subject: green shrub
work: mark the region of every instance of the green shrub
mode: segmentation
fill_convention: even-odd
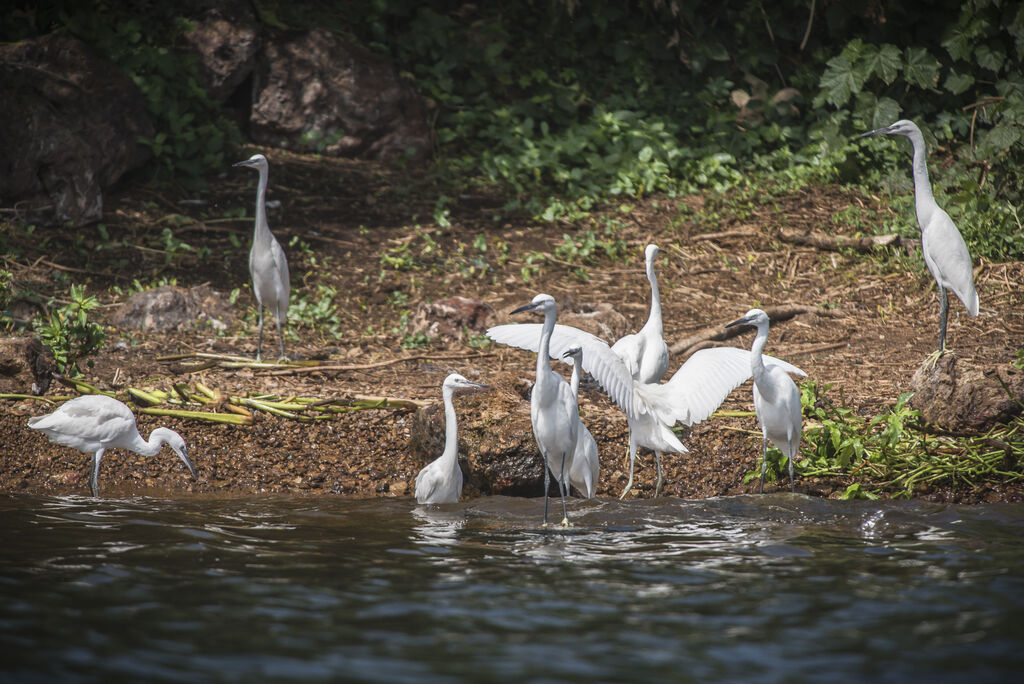
[[[100,350],[106,340],[106,333],[101,325],[88,319],[89,314],[100,305],[94,296],[85,296],[85,286],[70,285],[70,303],[59,308],[51,309],[47,315],[35,318],[33,326],[40,339],[53,353],[58,372],[74,378],[83,375],[78,363]]]

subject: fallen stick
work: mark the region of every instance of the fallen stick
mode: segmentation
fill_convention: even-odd
[[[724,324],[706,327],[693,335],[677,342],[670,347],[670,353],[675,354],[682,353],[703,342],[712,341],[723,341],[739,335],[744,331],[744,327],[726,328]],[[842,310],[830,309],[823,309],[818,307],[801,305],[784,305],[775,307],[768,307],[764,309],[772,324],[790,319],[798,315],[813,313],[820,316],[836,318],[843,315]]]
[[[726,231],[693,235],[689,237],[689,241],[715,240],[735,238],[746,238],[757,237],[759,234],[753,231],[739,230],[734,230],[730,231]]]
[[[232,413],[228,414],[170,409],[166,409],[153,407],[139,409],[140,413],[155,415],[194,419],[202,420],[210,422],[234,424],[239,425],[248,425],[254,422],[252,416],[245,416]]]
[[[447,355],[425,354],[414,355],[368,364],[344,365],[329,365],[310,367],[289,368],[271,371],[268,375],[287,375],[321,371],[347,371],[375,369],[408,361],[428,359],[439,360],[450,360],[470,358],[483,358],[493,356],[493,353],[462,353],[464,354]]]
[[[777,237],[784,242],[798,245],[809,246],[830,251],[838,251],[844,249],[851,249],[861,252],[870,252],[879,247],[894,246],[905,246],[909,244],[913,244],[917,241],[901,237],[897,234],[890,234],[855,238],[843,236],[834,236],[821,233],[803,233],[780,229]]]
[[[785,353],[786,358],[804,356],[820,352],[829,351],[842,348],[845,348],[849,346],[849,342],[840,342],[834,343],[820,345],[801,350],[799,350]]]

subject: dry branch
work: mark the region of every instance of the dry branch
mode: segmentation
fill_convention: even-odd
[[[670,353],[675,354],[686,352],[697,345],[706,342],[727,340],[740,334],[744,331],[744,327],[726,328],[722,325],[709,326],[686,338],[677,342],[670,347]],[[830,309],[823,309],[813,306],[792,305],[764,308],[772,324],[791,319],[797,315],[814,313],[820,316],[836,318],[844,315],[840,310]]]
[[[802,233],[795,231],[780,229],[777,237],[784,242],[798,245],[809,246],[830,251],[838,251],[842,249],[851,249],[861,252],[870,252],[879,247],[894,246],[902,247],[911,244],[916,244],[916,240],[907,239],[895,234],[889,234],[856,238],[841,236],[834,236],[821,233]]]
[[[271,372],[270,375],[287,375],[323,371],[345,371],[366,370],[384,367],[407,361],[418,360],[450,360],[470,358],[483,358],[493,356],[493,353],[462,353],[460,354],[441,355],[435,354],[423,354],[413,355],[367,364],[314,366],[298,368],[288,368]]]

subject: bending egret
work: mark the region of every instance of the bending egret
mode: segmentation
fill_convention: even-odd
[[[910,120],[900,120],[891,125],[865,133],[859,137],[873,136],[877,134],[902,135],[909,139],[913,147],[913,175],[915,190],[915,209],[922,237],[922,251],[927,266],[938,286],[940,305],[940,317],[939,354],[944,352],[949,303],[945,289],[953,291],[963,303],[969,315],[976,318],[979,311],[979,299],[973,283],[973,269],[970,255],[962,236],[949,216],[935,201],[928,176],[925,143],[919,127]]]
[[[249,266],[259,313],[259,335],[257,353],[257,360],[261,359],[263,324],[263,306],[267,307],[275,319],[279,340],[281,358],[285,358],[282,328],[286,321],[289,302],[290,278],[286,256],[280,245],[271,233],[266,219],[265,196],[268,179],[268,162],[262,154],[255,154],[249,159],[233,165],[255,168],[259,174],[253,242],[249,257]]]
[[[766,313],[759,309],[751,309],[741,318],[726,325],[725,327],[751,325],[756,327],[757,333],[751,348],[750,363],[754,382],[753,393],[755,411],[763,432],[763,454],[759,492],[763,493],[763,487],[767,462],[767,445],[769,440],[782,451],[788,460],[791,491],[795,491],[794,478],[794,460],[799,448],[801,436],[802,420],[800,392],[784,367],[771,363],[765,363],[762,354],[768,335],[770,322]]]
[[[651,286],[651,307],[648,320],[638,333],[627,335],[616,341],[611,347],[612,351],[622,358],[631,374],[636,380],[646,383],[659,383],[668,370],[669,352],[663,334],[660,299],[657,279],[654,269],[655,259],[660,250],[655,244],[648,244],[645,250],[646,273]]]
[[[415,480],[415,498],[419,504],[457,503],[462,490],[463,476],[457,460],[458,440],[458,432],[456,415],[453,403],[453,395],[458,389],[467,388],[487,389],[486,385],[473,382],[456,373],[452,373],[445,378],[442,387],[442,393],[445,415],[445,446],[441,456],[423,468],[418,474]]]
[[[596,493],[596,489],[599,479],[599,462],[596,442],[589,430],[580,419],[576,447],[568,477],[570,485],[574,487],[586,498],[593,498]],[[563,353],[563,358],[572,358],[573,366],[570,384],[574,399],[578,404],[579,388],[582,371],[582,347],[576,345]]]
[[[101,460],[105,451],[112,448],[124,448],[144,456],[155,456],[160,450],[163,443],[167,443],[177,454],[187,467],[194,478],[198,479],[194,468],[188,457],[185,442],[179,434],[167,428],[157,428],[152,431],[148,441],[144,440],[137,429],[134,414],[124,403],[105,395],[86,395],[69,400],[52,413],[31,418],[28,422],[29,427],[43,432],[55,443],[71,447],[83,452],[94,454],[90,482],[91,492],[94,497],[98,496],[98,477]]]
[[[549,472],[555,476],[561,495],[563,511],[562,526],[569,526],[565,501],[567,472],[571,470],[577,442],[579,421],[577,403],[570,387],[565,380],[551,369],[548,358],[550,354],[549,344],[557,315],[556,301],[550,295],[538,293],[530,303],[513,310],[511,314],[528,311],[541,311],[544,315],[544,322],[539,331],[539,340],[533,341],[537,346],[536,378],[531,397],[531,422],[536,442],[546,464],[544,489],[545,501],[543,522],[547,526]]]
[[[552,358],[560,358],[572,345],[583,348],[582,370],[589,372],[609,396],[626,414],[630,431],[630,477],[621,499],[631,490],[637,448],[641,446],[655,451],[658,467],[658,480],[655,496],[659,493],[662,480],[661,452],[686,453],[686,449],[671,430],[676,421],[688,426],[704,421],[718,408],[732,390],[751,376],[750,352],[729,346],[696,351],[665,384],[644,383],[634,379],[623,360],[601,339],[584,331],[566,325],[553,325],[546,343]],[[486,334],[494,341],[534,352],[538,351],[537,336],[539,326],[535,324],[494,326]],[[783,361],[766,357],[787,371],[805,375],[801,370]]]

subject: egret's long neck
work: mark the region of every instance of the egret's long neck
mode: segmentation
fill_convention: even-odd
[[[913,165],[912,170],[915,189],[915,199],[919,202],[923,199],[933,199],[932,189],[930,184],[927,167],[926,152],[926,147],[922,134],[918,131],[913,131],[907,136],[911,142],[913,147]]]
[[[766,370],[764,365],[762,356],[768,336],[769,324],[765,322],[757,325],[757,334],[751,348],[751,359],[750,359],[752,375],[755,383],[758,387],[759,391],[766,392],[769,385],[766,381]]]
[[[457,420],[453,402],[453,390],[445,386],[442,391],[445,416],[445,444],[443,453],[441,458],[451,461],[456,459],[458,446],[458,435]]]
[[[254,241],[264,241],[271,237],[268,224],[266,217],[265,200],[265,196],[268,183],[268,168],[259,168],[259,178],[256,205],[256,214],[254,232]]]
[[[136,445],[132,450],[141,455],[149,457],[154,456],[161,450],[164,441],[155,429],[150,435],[149,440],[144,440],[140,434],[136,431]]]
[[[647,262],[646,266],[647,274],[651,287],[651,305],[649,318],[644,327],[656,333],[660,336],[663,334],[662,323],[662,311],[660,301],[660,295],[657,277],[654,270],[654,263],[653,259]]]
[[[541,333],[540,345],[537,357],[536,372],[536,386],[539,388],[546,385],[546,382],[551,371],[549,358],[550,342],[557,316],[556,311],[552,308],[545,311],[545,317]]]
[[[578,402],[578,395],[581,378],[581,358],[577,356],[578,357],[574,357],[574,361],[570,384],[572,393],[575,400]]]

